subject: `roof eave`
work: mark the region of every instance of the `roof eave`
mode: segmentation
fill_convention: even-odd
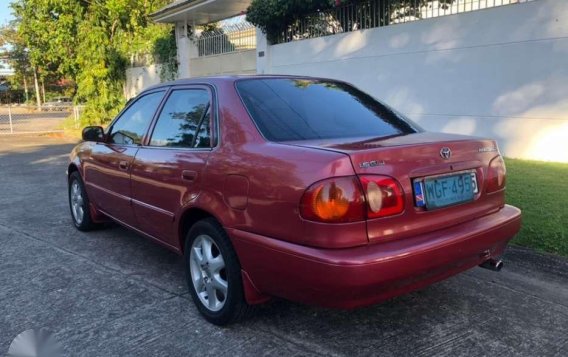
[[[155,22],[162,23],[170,23],[169,21],[165,21],[166,19],[176,15],[194,6],[207,1],[208,0],[188,0],[177,5],[163,8],[149,15],[151,19]]]

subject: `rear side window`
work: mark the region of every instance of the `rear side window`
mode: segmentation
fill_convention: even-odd
[[[185,89],[173,91],[167,100],[159,117],[152,136],[150,146],[167,147],[196,148],[210,148],[211,144],[210,135],[210,96],[208,91],[203,89]]]
[[[421,131],[404,118],[370,96],[353,87],[341,82],[308,79],[269,78],[237,81],[237,89],[245,105],[262,134],[270,141],[287,141],[357,137],[383,137],[409,134]]]

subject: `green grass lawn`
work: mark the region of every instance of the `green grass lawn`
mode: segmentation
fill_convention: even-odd
[[[520,234],[513,240],[513,244],[534,248],[538,250],[568,256],[568,164],[552,163],[511,159],[506,159],[507,171],[507,203],[520,208],[523,212],[523,224]]]

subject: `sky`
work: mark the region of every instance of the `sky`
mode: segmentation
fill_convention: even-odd
[[[7,23],[12,18],[11,13],[11,9],[9,5],[11,1],[9,0],[0,0],[0,25],[3,25]]]

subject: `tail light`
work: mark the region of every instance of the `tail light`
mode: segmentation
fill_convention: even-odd
[[[363,176],[360,179],[365,192],[368,206],[367,214],[367,218],[377,218],[390,216],[399,214],[404,211],[404,193],[398,182],[392,178],[384,176]]]
[[[365,176],[358,178],[354,176],[334,178],[318,182],[311,186],[303,195],[300,206],[300,212],[302,217],[309,220],[330,223],[342,223],[362,221],[366,219],[385,217],[402,213],[404,209],[404,195],[399,183],[390,177],[380,176]]]
[[[487,193],[495,192],[501,190],[505,188],[506,180],[506,168],[505,163],[502,157],[498,156],[490,162],[487,176]]]
[[[321,181],[313,185],[305,192],[301,202],[300,209],[301,214],[305,219],[329,223],[341,223],[361,221],[365,218],[364,196],[361,191],[359,182],[356,177],[339,177]]]

